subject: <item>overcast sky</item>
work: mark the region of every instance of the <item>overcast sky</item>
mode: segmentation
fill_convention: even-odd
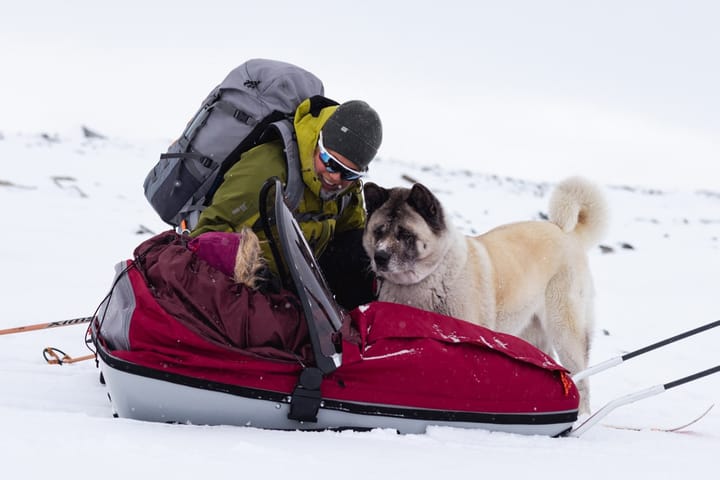
[[[380,112],[386,130],[381,155],[412,161],[471,166],[474,170],[520,175],[551,181],[579,172],[607,181],[681,186],[706,179],[706,187],[720,189],[720,175],[716,173],[720,150],[720,2],[687,0],[521,1],[330,1],[124,1],[112,5],[94,0],[26,1],[4,5],[0,22],[2,69],[0,85],[0,132],[66,132],[83,123],[112,137],[154,137],[170,139],[177,135],[208,92],[236,65],[252,57],[274,58],[299,64],[323,78],[327,95],[339,101],[364,98]]]

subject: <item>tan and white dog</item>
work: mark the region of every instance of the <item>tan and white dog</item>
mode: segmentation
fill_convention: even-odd
[[[586,252],[600,240],[607,222],[607,208],[604,196],[597,186],[579,177],[572,177],[560,183],[551,195],[548,221],[528,221],[503,225],[477,237],[465,237],[449,223],[437,198],[424,185],[416,184],[411,188],[384,188],[369,182],[364,188],[368,219],[362,243],[380,280],[378,300],[405,304],[455,317],[499,331],[519,336],[549,354],[555,353],[560,363],[573,373],[586,369],[593,328],[593,307],[594,289]],[[581,396],[581,412],[588,412],[589,392],[586,380],[578,385]]]

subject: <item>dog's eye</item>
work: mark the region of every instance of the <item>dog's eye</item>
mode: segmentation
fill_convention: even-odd
[[[408,230],[403,228],[399,228],[397,232],[397,236],[399,240],[400,240],[407,243],[414,243],[415,239],[415,235],[411,232]]]
[[[373,233],[376,238],[379,238],[383,236],[387,229],[385,225],[383,225],[385,224],[379,225],[374,228]]]

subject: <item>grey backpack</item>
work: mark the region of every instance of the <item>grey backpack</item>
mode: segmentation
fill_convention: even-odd
[[[161,157],[144,181],[145,197],[165,222],[182,230],[190,230],[195,227],[201,212],[211,200],[225,173],[240,157],[242,153],[274,136],[283,139],[288,166],[288,176],[286,188],[286,199],[292,210],[298,205],[303,189],[299,165],[299,155],[292,121],[296,108],[305,99],[324,94],[323,84],[315,75],[294,65],[274,60],[252,59],[238,66],[209,94],[182,134]]]

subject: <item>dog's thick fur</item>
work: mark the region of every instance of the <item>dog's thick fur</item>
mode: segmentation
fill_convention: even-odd
[[[424,185],[416,184],[410,189],[402,188],[385,189],[369,182],[364,189],[368,216],[363,245],[371,261],[371,266],[380,280],[379,300],[406,304],[451,316],[524,338],[549,354],[555,352],[559,361],[573,373],[586,369],[593,325],[593,304],[594,290],[586,252],[602,237],[607,221],[607,207],[603,194],[595,185],[579,177],[572,177],[560,183],[550,198],[549,221],[528,221],[501,226],[477,237],[465,237],[449,223],[437,198]],[[588,412],[589,391],[585,380],[578,385],[581,396],[581,411]]]

